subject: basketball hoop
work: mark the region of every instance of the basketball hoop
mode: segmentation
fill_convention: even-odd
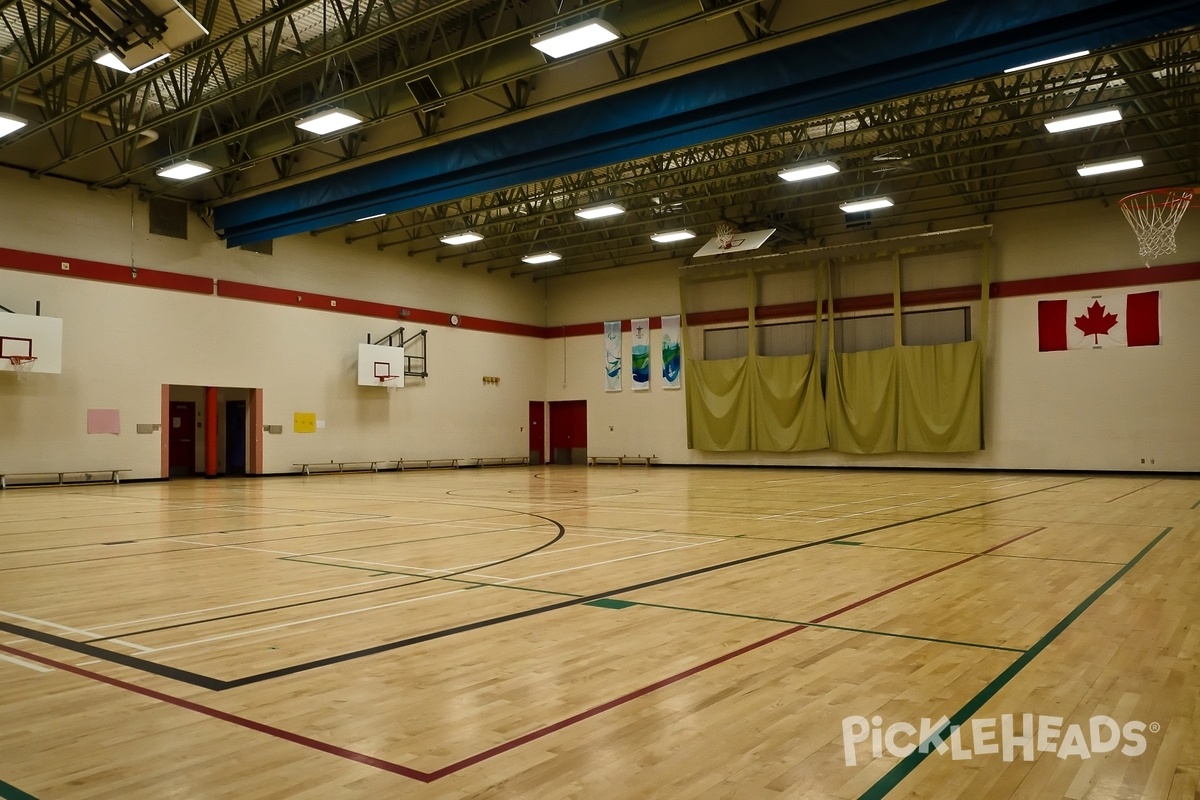
[[[9,361],[17,375],[18,381],[23,381],[31,373],[33,364],[38,358],[33,356],[15,355],[11,356],[5,356]]]
[[[396,381],[399,376],[395,375],[382,375],[377,376],[380,382],[380,385],[386,388],[390,391],[394,391],[401,387]]]
[[[727,250],[732,247],[735,230],[731,225],[724,223],[718,223],[715,227],[715,234],[717,241],[717,246],[723,250]]]
[[[1122,198],[1118,204],[1139,240],[1139,255],[1147,262],[1176,251],[1175,232],[1184,214],[1193,201],[1195,190],[1184,188],[1168,188],[1140,192]]]

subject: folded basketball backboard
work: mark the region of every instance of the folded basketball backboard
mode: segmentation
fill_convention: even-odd
[[[693,257],[702,257],[734,252],[755,250],[763,245],[776,229],[772,228],[748,232],[734,232],[728,237],[719,235],[715,236],[696,252]]]

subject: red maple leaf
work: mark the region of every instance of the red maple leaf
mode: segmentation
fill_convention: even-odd
[[[1075,317],[1074,325],[1086,335],[1094,335],[1094,343],[1098,344],[1098,335],[1106,335],[1118,323],[1118,315],[1107,313],[1105,307],[1098,302],[1094,301],[1092,305],[1088,307],[1086,315]]]

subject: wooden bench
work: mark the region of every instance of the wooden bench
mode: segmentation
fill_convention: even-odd
[[[657,457],[654,455],[645,456],[640,454],[632,456],[628,455],[612,456],[588,456],[588,466],[594,466],[602,464],[614,464],[618,466],[623,466],[629,463],[635,463],[650,467],[652,459]]]
[[[402,471],[407,469],[459,468],[459,458],[449,458],[417,459],[409,458],[407,459],[398,459],[394,460],[397,470]]]
[[[391,460],[370,460],[336,461],[332,460],[328,462],[314,462],[294,463],[293,466],[301,468],[303,475],[309,475],[314,474],[314,470],[318,470],[317,474],[352,472],[379,471],[380,465],[390,464]]]
[[[517,456],[515,457],[478,457],[474,459],[475,465],[479,467],[488,466],[528,465],[529,461],[528,456]]]
[[[70,483],[92,483],[99,482],[119,484],[121,473],[129,472],[133,469],[106,469],[18,472],[0,473],[0,489],[9,488],[8,481],[13,478],[22,480],[29,479],[57,477],[55,481],[43,480],[29,480],[26,485],[64,485]]]

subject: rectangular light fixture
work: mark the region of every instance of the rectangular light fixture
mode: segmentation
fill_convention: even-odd
[[[840,171],[840,167],[833,161],[824,161],[819,163],[802,164],[779,172],[779,177],[786,181],[793,182],[800,181],[837,173]]]
[[[6,136],[26,126],[28,122],[20,117],[6,113],[0,113],[0,137]]]
[[[213,167],[202,162],[191,160],[184,160],[161,168],[156,171],[156,175],[160,177],[175,180],[185,180],[205,174],[212,171]]]
[[[1114,107],[1110,107],[1062,117],[1053,118],[1045,121],[1044,126],[1047,131],[1054,133],[1101,125],[1120,121],[1122,117],[1121,109]]]
[[[561,259],[561,255],[551,251],[541,253],[528,255],[521,257],[522,261],[529,264],[539,264],[557,261]]]
[[[1141,168],[1145,165],[1141,156],[1128,156],[1123,158],[1100,162],[1079,165],[1076,170],[1080,176],[1090,176]]]
[[[670,243],[695,238],[696,234],[692,230],[686,229],[680,229],[678,230],[666,231],[655,233],[650,236],[651,240],[658,243]]]
[[[137,56],[143,57],[147,60],[141,60],[132,53],[124,58],[112,52],[106,50],[101,52],[92,60],[96,63],[118,71],[131,74],[140,71],[168,58],[170,53],[164,53],[158,54],[152,51],[137,54]]]
[[[620,33],[610,24],[601,20],[591,19],[538,36],[531,40],[531,45],[551,57],[559,58],[592,48],[620,38]]]
[[[606,203],[598,205],[577,209],[574,214],[580,218],[589,220],[607,217],[621,214],[625,212],[625,208],[621,205],[616,203]]]
[[[846,213],[856,213],[890,207],[895,205],[891,198],[884,196],[862,199],[861,200],[843,203],[839,206],[842,211]]]
[[[375,214],[356,219],[355,222],[362,222],[380,218],[386,216],[385,212]]]
[[[1090,54],[1089,50],[1084,50],[1037,61],[1009,68],[1004,70],[1005,74],[1024,71],[1068,60],[1084,57]]]
[[[359,125],[365,120],[362,116],[352,111],[342,108],[332,108],[296,121],[296,127],[317,135],[324,135]]]
[[[481,241],[484,237],[476,231],[466,231],[461,233],[447,235],[440,238],[441,243],[448,245],[463,245]]]

